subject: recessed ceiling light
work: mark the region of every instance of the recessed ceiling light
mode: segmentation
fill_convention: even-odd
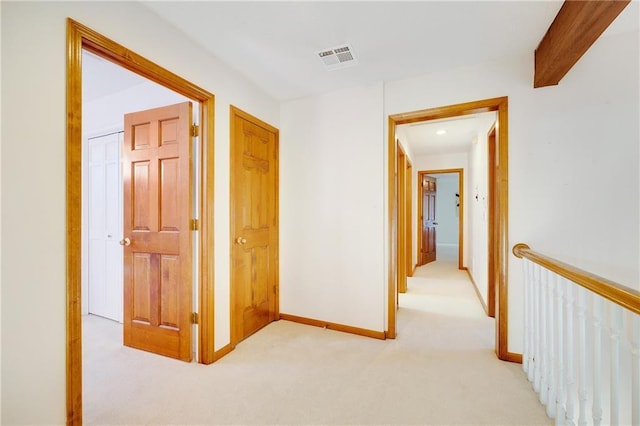
[[[443,129],[439,129],[441,130],[436,131],[436,134],[439,135],[443,135],[447,133],[447,131]]]

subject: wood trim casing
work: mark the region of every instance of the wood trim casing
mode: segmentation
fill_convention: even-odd
[[[488,317],[488,309],[487,305],[482,297],[481,292],[480,294],[479,288],[472,275],[467,267],[462,268],[465,270],[469,278],[473,285],[476,294],[483,308]]]
[[[509,362],[517,363],[522,364],[523,360],[523,355],[519,353],[507,352],[503,358],[500,358],[503,360]]]
[[[406,236],[407,221],[406,220],[406,172],[405,172],[407,156],[399,141],[396,139],[398,156],[397,161],[397,207],[398,211],[397,216],[397,234],[398,242],[397,255],[398,293],[406,293],[407,289],[407,278],[406,261],[407,257]]]
[[[535,50],[535,65],[534,88],[557,85],[560,81],[630,2],[630,0],[600,1],[584,1],[566,0],[561,7],[557,15]]]
[[[218,350],[214,352],[213,358],[215,362],[228,354],[233,351],[234,347],[231,343],[229,343]]]
[[[66,101],[67,118],[66,161],[66,299],[67,304],[66,319],[66,405],[67,425],[82,425],[82,369],[81,284],[81,242],[82,130],[82,49],[86,50],[200,103],[201,151],[201,185],[200,230],[201,234],[199,252],[200,265],[199,306],[199,358],[201,363],[209,364],[214,360],[213,246],[213,220],[214,112],[214,95],[72,19],[67,18],[67,53],[66,68],[67,78]]]
[[[413,167],[409,157],[407,155],[406,160],[407,166],[405,172],[406,192],[405,209],[406,223],[405,230],[406,248],[405,252],[407,276],[412,277],[414,273],[413,252],[413,226],[412,222],[413,210]]]
[[[66,314],[66,421],[68,425],[82,425],[82,337],[81,314],[81,268],[82,168],[82,78],[81,70],[82,50],[82,34],[68,21],[67,30],[67,96],[66,100],[67,118],[66,179],[66,298],[67,309]]]
[[[459,116],[469,115],[482,112],[497,111],[498,117],[498,137],[500,141],[497,158],[501,166],[496,181],[498,197],[498,244],[497,262],[499,267],[497,280],[496,303],[497,307],[496,318],[496,353],[499,359],[505,360],[509,357],[508,346],[508,267],[507,263],[509,250],[508,239],[508,97],[502,97],[494,98],[415,111],[390,115],[388,117],[387,170],[387,189],[388,197],[387,212],[389,220],[388,232],[387,271],[388,275],[387,280],[387,333],[392,334],[387,337],[395,337],[396,326],[395,297],[396,293],[395,272],[396,264],[394,245],[398,245],[395,233],[395,220],[396,214],[394,204],[396,198],[394,180],[396,154],[395,149],[395,127],[398,125]]]
[[[418,172],[418,182],[422,182],[422,177],[425,175],[435,174],[456,173],[458,174],[459,207],[458,218],[458,269],[461,270],[465,269],[463,256],[464,250],[464,169],[460,168],[453,168],[451,169],[425,170]],[[422,185],[418,185],[418,211],[419,213],[417,218],[418,228],[417,248],[418,253],[422,246],[422,225],[420,216],[423,214],[423,208]]]
[[[383,340],[387,337],[385,332],[372,330],[336,323],[303,317],[281,313],[280,315],[280,319],[297,323],[314,326],[331,330],[343,332],[368,337]]]
[[[391,116],[388,117],[388,147],[387,154],[388,160],[387,174],[388,188],[387,192],[388,220],[388,236],[387,267],[388,271],[387,286],[387,322],[386,337],[390,339],[396,339],[397,283],[397,248],[398,244],[397,231],[397,210],[395,178],[397,161],[397,146],[395,134],[396,120]]]
[[[531,250],[529,246],[520,242],[513,247],[513,254],[519,258],[525,258],[591,291],[636,314],[640,315],[640,291],[631,288],[591,273]]]
[[[496,123],[494,123],[489,131],[487,135],[487,201],[487,221],[488,225],[487,258],[488,267],[487,292],[488,316],[495,318],[496,302],[495,296],[496,290],[496,279],[498,268],[497,259],[496,255],[498,251],[497,243],[498,239],[497,228],[497,202],[498,200],[496,178],[496,162],[497,160],[496,155],[498,144]]]

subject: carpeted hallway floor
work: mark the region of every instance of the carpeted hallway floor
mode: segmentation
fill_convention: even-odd
[[[283,321],[273,323],[243,342],[230,354],[210,366],[184,363],[121,346],[121,324],[93,316],[84,317],[84,403],[86,424],[179,424],[183,425],[244,424],[335,424],[532,425],[551,424],[519,365],[498,361],[493,351],[493,320],[486,317],[465,272],[458,271],[452,262],[439,261],[418,269],[408,284],[408,292],[400,297],[397,340],[382,341]]]

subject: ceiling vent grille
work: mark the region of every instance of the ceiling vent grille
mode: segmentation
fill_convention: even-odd
[[[316,52],[317,55],[328,70],[333,70],[352,66],[356,64],[357,60],[353,52],[353,48],[349,45],[342,45],[337,47],[329,48]]]

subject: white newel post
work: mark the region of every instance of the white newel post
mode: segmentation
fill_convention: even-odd
[[[563,278],[562,281],[565,287],[565,328],[565,341],[564,360],[566,388],[566,398],[565,402],[566,416],[566,424],[571,425],[575,425],[574,404],[575,385],[574,380],[574,342],[573,335],[574,329],[573,325],[574,309],[574,284]]]
[[[531,294],[531,262],[526,259],[523,259],[522,266],[523,266],[524,286],[524,329],[523,352],[523,363],[522,367],[524,372],[528,374],[530,368],[531,354],[530,338],[531,334],[531,324],[532,320],[531,313],[531,305],[532,301]]]
[[[558,333],[556,328],[557,324],[555,317],[554,300],[555,302],[554,294],[555,274],[546,270],[545,276],[547,283],[547,291],[545,301],[547,308],[547,314],[548,318],[547,325],[547,343],[549,356],[546,363],[548,375],[547,384],[548,388],[547,403],[547,415],[551,418],[555,418],[556,398],[556,380],[555,375],[557,374],[555,364],[556,353],[555,344],[555,335]]]
[[[557,352],[556,361],[556,420],[555,425],[565,425],[566,410],[565,412],[564,403],[566,396],[564,378],[564,360],[563,356],[564,350],[564,331],[563,308],[563,286],[562,279],[556,275],[554,276],[556,293],[555,297],[556,325],[557,332],[556,335],[556,348]]]
[[[623,312],[621,307],[615,304],[608,303],[610,316],[610,328],[611,350],[610,365],[611,369],[610,380],[610,425],[620,425],[620,420],[619,410],[620,402],[620,338],[622,327]]]
[[[587,371],[587,339],[586,332],[587,328],[586,307],[587,290],[581,287],[577,287],[577,310],[578,332],[578,363],[579,385],[578,393],[579,405],[579,410],[578,425],[583,426],[588,424],[587,416],[588,406]]]
[[[592,294],[593,308],[593,395],[592,408],[593,422],[594,426],[601,426],[603,414],[601,388],[602,390],[602,374],[601,372],[603,347],[602,342],[602,326],[604,301],[599,295]]]
[[[632,360],[631,358],[632,366],[632,425],[640,425],[640,315],[633,313],[632,318],[631,330]]]
[[[540,301],[541,323],[540,327],[541,333],[540,339],[542,348],[541,353],[540,366],[541,370],[539,399],[542,404],[547,404],[548,388],[548,362],[550,358],[548,340],[548,321],[549,323],[547,304],[548,282],[548,270],[540,268],[542,269],[540,274],[541,280],[541,294]]]
[[[540,329],[541,319],[541,296],[540,273],[540,267],[536,266],[534,270],[534,279],[533,283],[534,291],[534,307],[535,311],[534,326],[534,359],[533,380],[533,384],[535,392],[540,392],[540,385],[541,379],[540,375],[541,355],[541,341],[540,337],[541,333]]]

